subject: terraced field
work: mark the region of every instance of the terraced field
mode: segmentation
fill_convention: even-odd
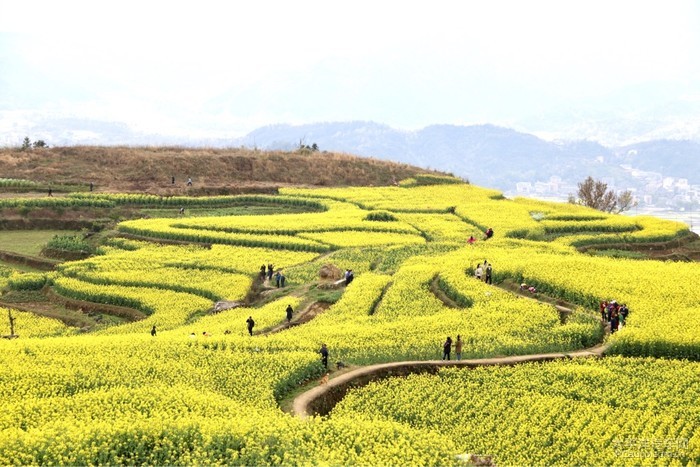
[[[700,462],[700,414],[696,403],[700,390],[700,266],[696,263],[612,258],[581,253],[577,248],[595,244],[641,244],[691,238],[685,225],[649,217],[621,217],[574,206],[503,198],[497,192],[436,177],[392,187],[362,188],[283,189],[279,196],[256,196],[255,203],[291,203],[308,211],[284,214],[157,218],[122,221],[117,230],[129,239],[112,237],[91,258],[63,263],[50,273],[0,272],[0,288],[29,289],[47,287],[65,298],[134,309],[144,318],[82,331],[28,312],[0,310],[0,317],[12,314],[17,338],[0,340],[0,464],[466,465],[472,453],[501,465],[692,465]],[[299,391],[316,386],[326,372],[318,352],[322,342],[330,348],[330,380],[343,372],[337,365],[354,367],[385,362],[440,360],[445,337],[463,336],[462,357],[468,359],[573,351],[606,342],[605,358],[472,369],[440,369],[436,374],[389,378],[351,391],[327,416],[302,419],[283,409]],[[599,301],[614,299],[629,306],[630,315],[619,332],[605,334],[598,309]],[[84,194],[63,199],[75,206],[128,203],[165,204],[167,199]],[[270,264],[286,278],[284,288],[259,277],[260,266]],[[535,286],[539,302],[504,289],[507,283]],[[337,276],[318,277],[321,268],[330,271],[354,270],[355,281],[345,287]],[[474,279],[474,271],[485,260],[493,266],[493,285]],[[247,201],[212,197],[205,202],[218,206]],[[565,317],[544,297],[574,309]],[[214,313],[215,302],[235,303],[234,307]],[[248,316],[256,321],[252,337],[245,328]],[[483,231],[491,226],[495,237],[483,241]],[[289,324],[285,312],[288,304],[295,312]],[[5,200],[18,207],[24,200]]]

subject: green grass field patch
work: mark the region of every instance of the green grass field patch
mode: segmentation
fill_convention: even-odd
[[[21,231],[0,231],[0,250],[31,256],[39,256],[40,251],[46,244],[50,240],[57,235],[72,235],[78,233],[74,231],[56,230],[23,230]]]

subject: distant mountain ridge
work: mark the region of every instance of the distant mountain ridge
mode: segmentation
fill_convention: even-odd
[[[576,183],[589,175],[606,180],[619,189],[647,189],[650,181],[671,177],[688,179],[688,185],[700,185],[700,143],[692,140],[655,140],[617,147],[608,147],[593,141],[548,141],[531,134],[489,124],[465,126],[451,125],[433,125],[414,131],[395,129],[387,125],[364,121],[318,123],[301,125],[278,124],[259,128],[240,138],[211,138],[185,134],[176,136],[138,133],[122,123],[96,121],[73,118],[50,118],[30,128],[28,135],[5,129],[0,132],[0,144],[18,146],[25,135],[33,140],[42,139],[52,146],[91,145],[108,146],[112,145],[208,147],[221,148],[242,146],[270,150],[293,150],[302,145],[317,144],[320,149],[405,163],[420,167],[449,172],[477,184],[513,193],[517,186],[525,187],[548,182],[553,179],[561,191],[575,187]],[[638,171],[653,173],[640,177]]]
[[[234,140],[234,144],[265,149],[293,149],[301,144],[308,145],[317,144],[321,150],[337,151],[395,161],[450,172],[478,184],[503,190],[514,190],[516,183],[544,181],[556,176],[565,184],[574,184],[589,175],[612,180],[614,185],[622,187],[633,186],[637,183],[622,166],[628,166],[644,171],[657,172],[664,177],[687,178],[690,185],[700,184],[700,143],[692,141],[658,140],[611,148],[592,141],[552,142],[543,140],[533,135],[489,124],[468,126],[434,125],[415,131],[396,130],[386,125],[360,121],[341,123],[324,123],[301,125],[273,125],[260,128],[239,139]]]

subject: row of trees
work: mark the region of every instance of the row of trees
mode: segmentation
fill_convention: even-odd
[[[629,210],[635,205],[635,201],[631,191],[627,190],[618,193],[608,188],[607,184],[599,180],[594,180],[590,175],[582,182],[578,183],[577,197],[571,194],[568,201],[573,204],[577,204],[593,208],[602,211],[610,213],[620,213]]]
[[[29,138],[30,137],[25,137],[22,144],[21,149],[23,151],[33,148],[47,148],[48,144],[44,141],[40,139],[35,141],[32,143]]]

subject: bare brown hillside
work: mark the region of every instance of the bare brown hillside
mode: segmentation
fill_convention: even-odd
[[[288,185],[348,186],[391,185],[402,179],[430,171],[407,165],[342,154],[306,151],[298,152],[266,152],[244,148],[220,149],[169,147],[114,147],[76,146],[20,151],[16,149],[0,149],[0,178],[27,179],[49,184],[88,184],[92,181],[98,191],[134,191],[170,194],[188,192],[192,194],[205,193],[232,193],[256,188],[260,190]],[[188,177],[192,177],[193,185],[190,189],[186,183]]]

